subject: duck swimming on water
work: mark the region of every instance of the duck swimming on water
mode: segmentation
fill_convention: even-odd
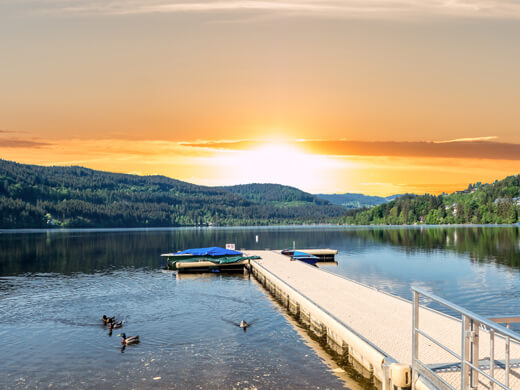
[[[125,333],[122,333],[117,336],[123,337],[122,338],[121,343],[125,345],[139,343],[139,336],[133,336],[127,337]]]
[[[244,321],[246,320],[241,320],[241,322],[239,323],[223,318],[222,319],[222,320],[227,322],[244,330],[244,332],[246,332],[248,328],[254,324],[258,319],[256,319],[256,318],[249,322]]]
[[[105,325],[108,324],[109,324],[115,321],[115,316],[109,317],[108,317],[105,315],[104,314],[101,318],[101,319]]]
[[[241,320],[240,324],[238,324],[239,327],[243,329],[244,333],[248,331],[247,330],[255,321],[256,323],[256,319],[250,322],[249,323],[244,320]]]
[[[112,329],[121,328],[123,327],[123,321],[119,321],[117,322],[113,321],[108,323],[108,328],[112,330]]]

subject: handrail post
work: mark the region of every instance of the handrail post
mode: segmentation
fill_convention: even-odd
[[[382,390],[389,390],[391,389],[390,382],[390,367],[385,358],[385,360],[383,363],[383,373]]]
[[[462,317],[462,329],[461,336],[462,340],[461,347],[461,390],[467,390],[469,385],[468,381],[469,377],[469,368],[466,364],[466,361],[469,355],[469,346],[468,339],[470,326],[469,322],[469,318],[463,314]]]
[[[506,335],[505,352],[505,384],[508,388],[509,387],[509,383],[510,365],[510,337]],[[506,326],[509,330],[510,328],[510,323],[507,323]]]
[[[490,329],[489,331],[490,337],[490,375],[493,379],[494,377],[494,370],[495,366],[494,349],[495,333],[494,329]],[[490,390],[494,390],[494,382],[490,380]]]
[[[419,345],[418,334],[417,330],[419,326],[419,293],[413,289],[413,307],[412,330],[412,371],[412,390],[415,390],[415,383],[417,379],[417,374],[415,369],[416,365],[415,363],[418,358],[418,351]]]
[[[471,331],[470,335],[471,347],[471,361],[474,366],[479,367],[479,331],[480,323],[472,318],[471,320]],[[478,388],[478,371],[471,368],[470,372],[471,378],[471,382],[470,386],[473,388]]]

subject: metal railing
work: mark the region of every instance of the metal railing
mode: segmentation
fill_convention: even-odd
[[[417,287],[412,287],[413,297],[412,340],[412,368],[413,374],[412,389],[415,390],[415,383],[419,374],[422,375],[436,387],[454,390],[459,390],[437,374],[432,367],[419,360],[419,339],[420,335],[450,354],[460,362],[460,370],[461,374],[460,385],[462,390],[474,389],[478,387],[479,373],[489,380],[489,389],[493,390],[495,385],[503,389],[509,390],[510,370],[511,366],[510,349],[511,340],[520,342],[520,334],[509,329],[510,324],[514,322],[520,322],[520,317],[498,317],[487,319],[444,299]],[[430,335],[419,329],[420,295],[457,313],[461,316],[461,349],[460,354],[447,347]],[[495,378],[496,363],[495,358],[495,340],[496,336],[505,340],[505,360],[504,367],[505,373],[504,383]],[[479,342],[481,329],[486,330],[489,335],[490,344],[489,359],[489,373],[485,372],[479,365]],[[507,328],[501,325],[506,324]]]

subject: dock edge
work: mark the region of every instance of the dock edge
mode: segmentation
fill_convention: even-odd
[[[406,389],[411,387],[411,367],[407,364],[402,364],[398,362],[363,336],[358,333],[325,309],[273,274],[257,261],[252,260],[248,268],[250,272],[263,287],[280,301],[283,306],[307,325],[317,336],[326,337],[327,344],[340,353],[347,353],[381,385],[382,390],[389,390],[399,388]],[[425,388],[433,388],[425,384]]]

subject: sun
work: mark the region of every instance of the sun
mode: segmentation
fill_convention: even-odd
[[[214,161],[219,169],[225,169],[219,173],[226,178],[226,182],[235,184],[258,183],[275,183],[292,186],[309,190],[320,185],[327,176],[326,171],[330,163],[326,157],[307,153],[295,145],[282,142],[268,142],[249,150],[231,151],[224,152]]]

